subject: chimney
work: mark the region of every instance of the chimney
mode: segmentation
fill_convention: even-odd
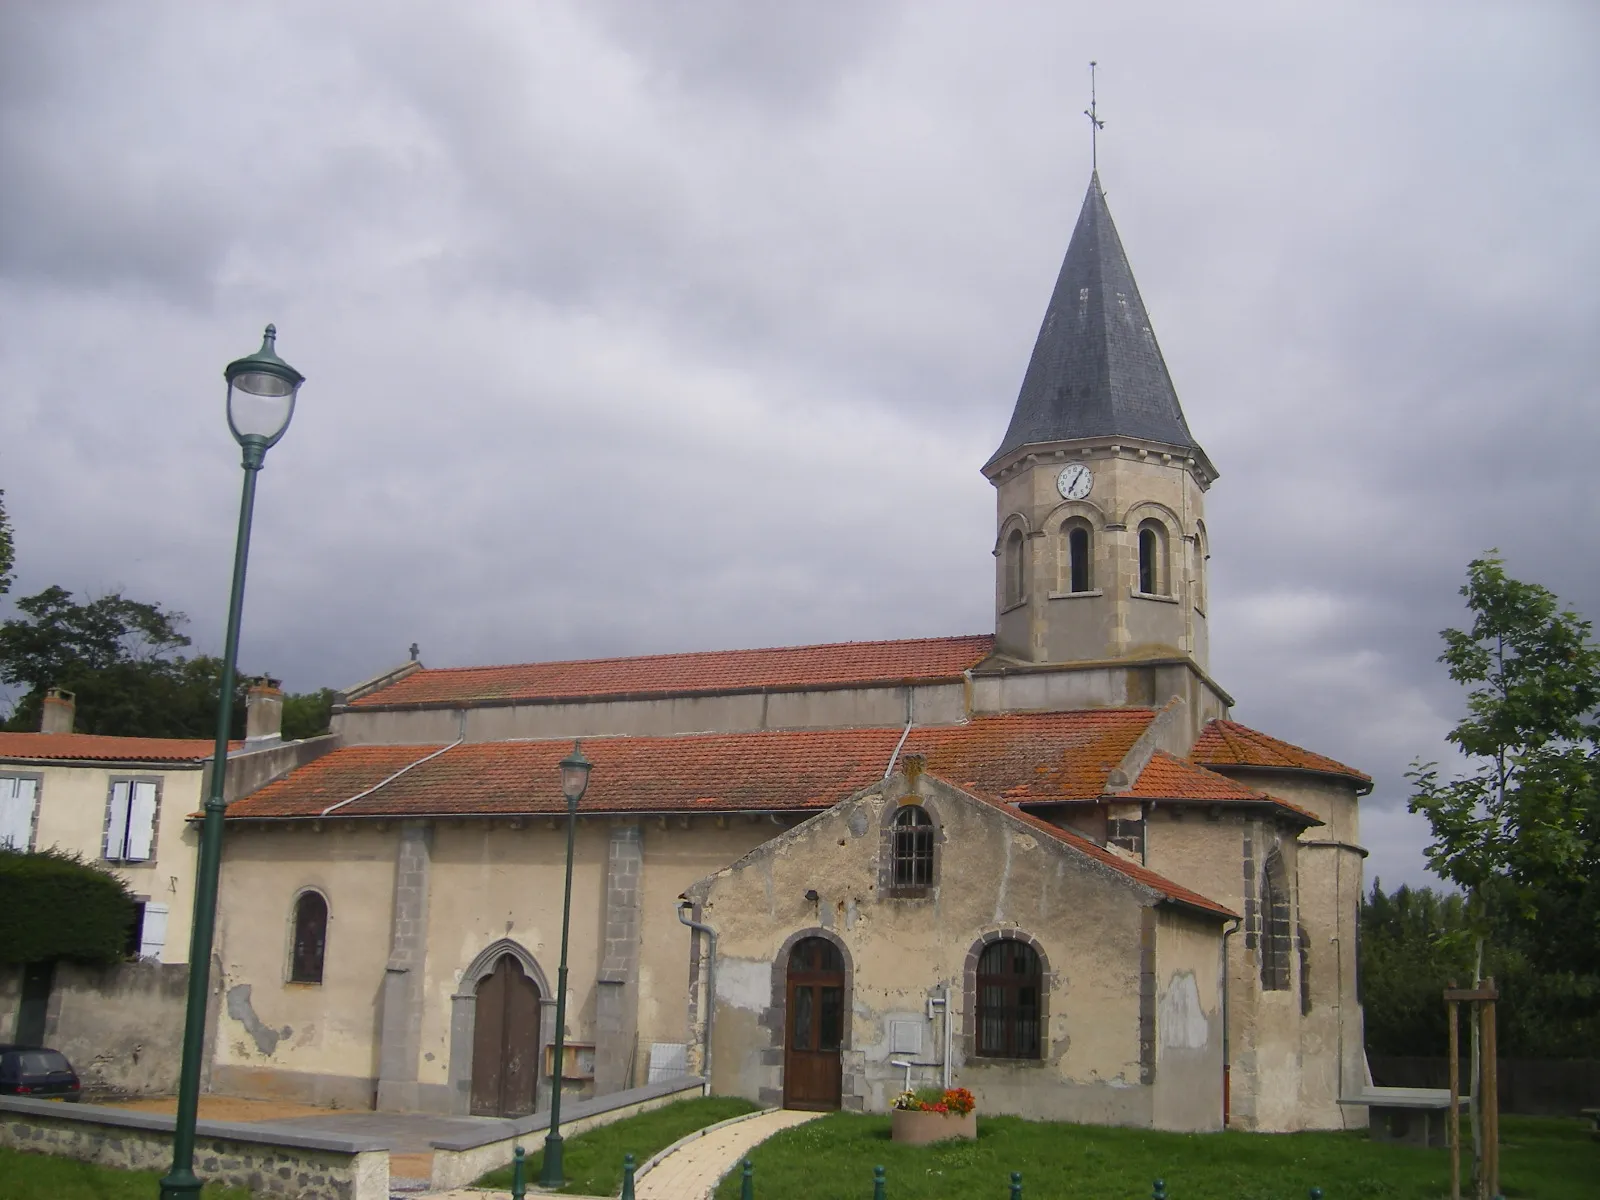
[[[48,734],[70,734],[74,732],[75,716],[75,693],[60,688],[52,687],[47,690],[42,706],[40,732]]]
[[[266,675],[251,680],[247,689],[246,704],[246,742],[276,741],[281,739],[283,699],[279,681]]]

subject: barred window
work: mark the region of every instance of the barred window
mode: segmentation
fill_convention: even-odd
[[[1280,854],[1274,850],[1268,857],[1263,874],[1261,894],[1260,974],[1263,990],[1288,990],[1290,986],[1292,942],[1290,918],[1290,902],[1286,871]]]
[[[976,1008],[977,1036],[976,1055],[983,1057],[1038,1059],[1041,1051],[1041,998],[1042,974],[1039,956],[1033,948],[1024,942],[1006,939],[991,943],[981,953],[976,972],[977,1002]]]
[[[294,937],[290,981],[304,983],[321,983],[323,978],[324,957],[328,911],[326,901],[322,895],[314,891],[306,891],[297,899],[294,911]]]
[[[893,822],[891,887],[897,891],[920,892],[933,886],[934,848],[934,828],[932,820],[921,805],[908,805],[898,809]]]

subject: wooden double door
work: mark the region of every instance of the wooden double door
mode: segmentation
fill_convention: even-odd
[[[531,1114],[535,1107],[540,1033],[541,997],[537,984],[526,975],[515,955],[503,954],[490,972],[476,986],[476,1000],[470,1110],[473,1115],[514,1117]]]
[[[806,938],[793,947],[788,965],[784,1071],[784,1106],[791,1109],[831,1110],[840,1108],[842,1074],[841,1055],[846,997],[843,959],[838,948],[825,938]]]

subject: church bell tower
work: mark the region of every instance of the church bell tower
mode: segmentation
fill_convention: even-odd
[[[1002,444],[982,470],[997,491],[996,586],[997,655],[1020,665],[1112,664],[1142,660],[1184,660],[1203,673],[1207,670],[1207,536],[1203,496],[1218,474],[1188,428],[1095,171],[1091,179]]]

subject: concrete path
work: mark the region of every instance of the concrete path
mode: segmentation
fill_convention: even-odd
[[[751,1149],[776,1133],[820,1117],[824,1113],[777,1110],[734,1123],[698,1138],[668,1155],[636,1183],[637,1200],[706,1200],[720,1179],[739,1164]]]

